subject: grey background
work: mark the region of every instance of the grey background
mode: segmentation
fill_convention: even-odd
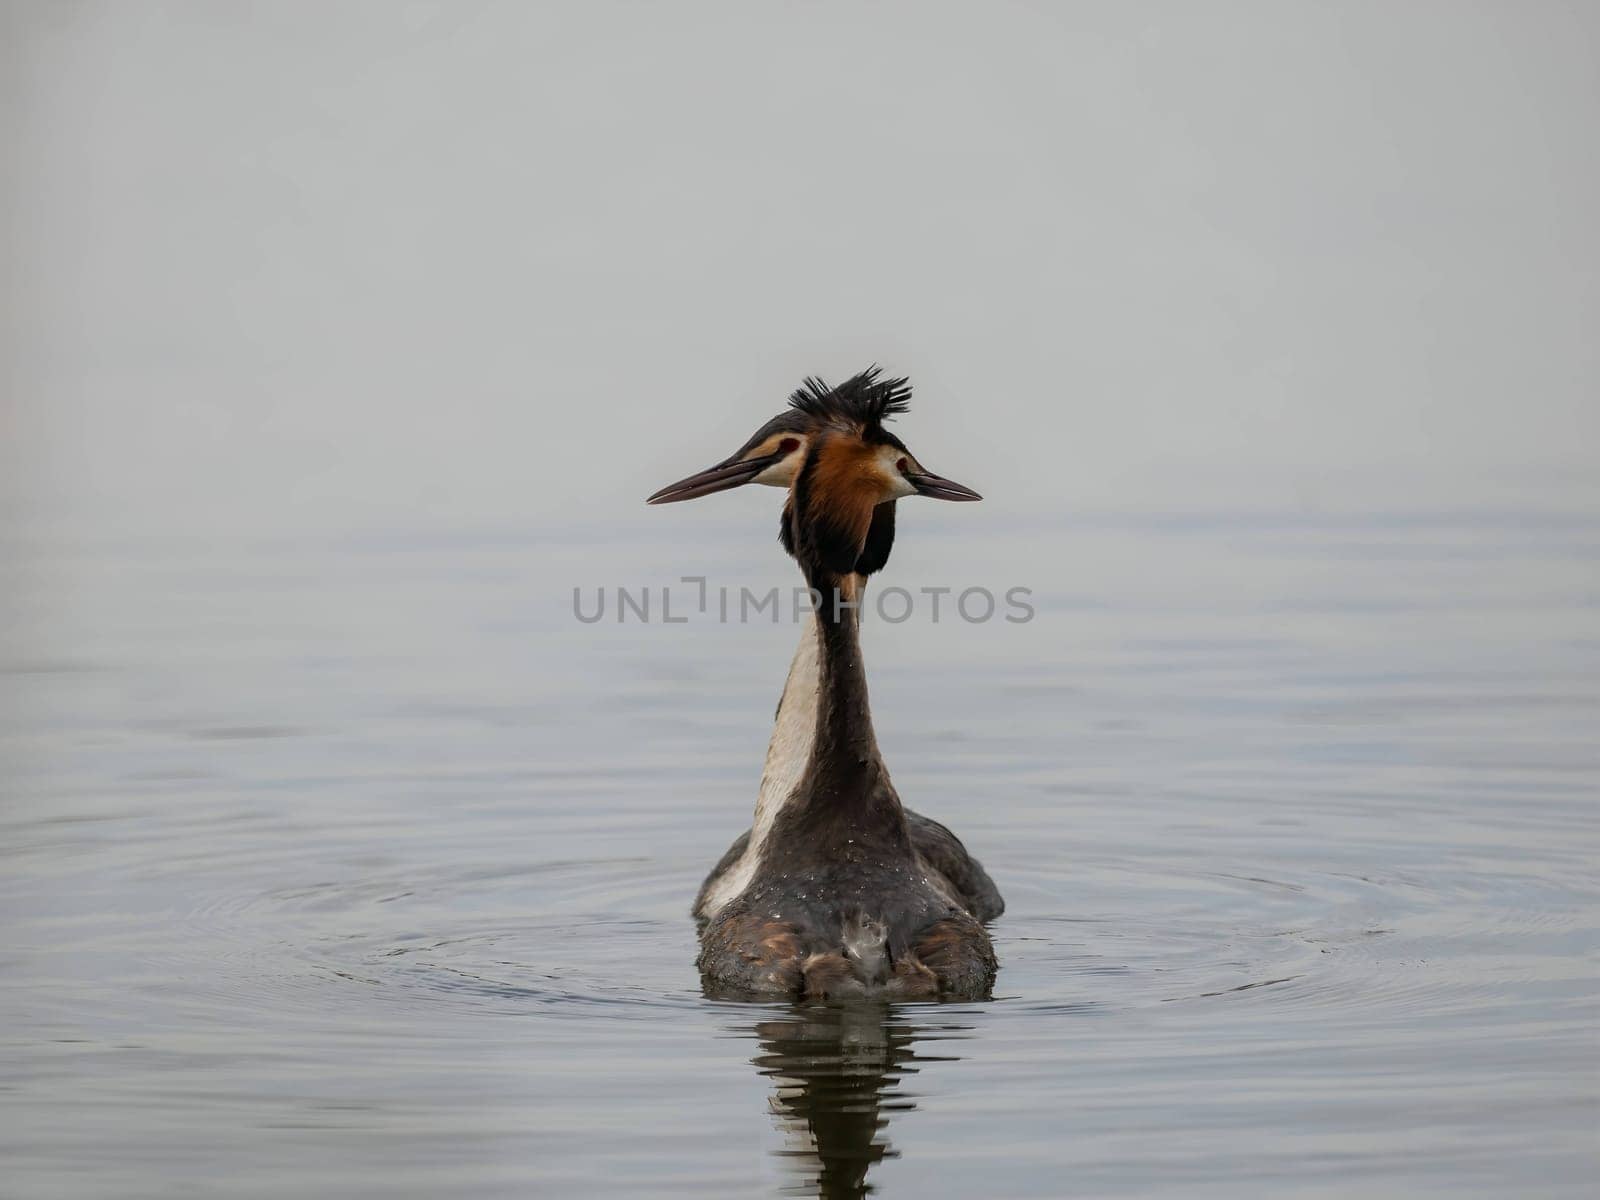
[[[839,376],[875,359],[914,378],[919,408],[903,431],[929,465],[978,486],[1002,512],[1381,503],[1470,506],[1587,488],[1597,435],[1597,9],[1551,4],[772,4],[8,3],[3,6],[3,494],[10,527],[219,534],[312,528],[415,529],[638,520],[642,495],[735,446],[805,372]]]

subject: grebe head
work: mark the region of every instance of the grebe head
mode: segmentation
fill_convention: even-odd
[[[757,483],[786,488],[790,486],[804,457],[804,451],[815,429],[816,421],[798,410],[790,409],[769,420],[734,454],[712,466],[660,489],[647,499],[647,504],[663,504],[692,499],[751,483]]]
[[[791,489],[814,442],[825,434],[840,439],[833,450],[853,442],[872,446],[883,487],[876,493],[864,543],[853,564],[854,572],[864,577],[884,568],[894,541],[896,498],[917,494],[952,500],[976,500],[977,493],[927,472],[899,439],[883,428],[883,421],[907,410],[911,388],[904,378],[884,380],[875,365],[834,387],[811,377],[790,397],[790,408],[764,424],[732,455],[709,468],[664,487],[648,498],[649,505],[692,499],[755,482]],[[792,493],[785,505],[780,522],[780,540],[791,555],[795,554]]]
[[[840,576],[856,569],[880,507],[913,495],[953,501],[976,501],[982,497],[970,488],[929,472],[901,440],[882,426],[885,420],[908,410],[911,390],[906,378],[881,379],[875,366],[834,389],[810,378],[791,400],[792,406],[816,422],[790,490],[784,545],[810,573],[817,567]]]

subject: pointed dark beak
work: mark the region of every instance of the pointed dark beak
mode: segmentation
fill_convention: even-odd
[[[904,476],[918,494],[932,498],[953,501],[977,501],[982,499],[980,494],[956,482],[933,474],[907,471]]]
[[[775,454],[753,458],[726,461],[664,487],[648,497],[646,504],[662,504],[692,499],[740,486],[749,482],[765,469],[778,461],[781,455]]]

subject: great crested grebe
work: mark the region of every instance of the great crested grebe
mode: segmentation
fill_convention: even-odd
[[[751,829],[739,836],[704,880],[692,909],[696,920],[706,922],[750,883],[775,817],[800,780],[810,754],[815,729],[819,675],[818,640],[813,616],[802,630],[779,703],[766,756]],[[660,489],[646,501],[658,505],[695,498],[750,483],[790,488],[812,437],[825,422],[829,396],[849,397],[872,387],[900,388],[902,404],[908,392],[904,380],[879,382],[880,371],[874,366],[833,389],[812,378],[791,396],[790,408],[768,421],[735,453],[710,468]],[[943,877],[967,909],[981,921],[993,920],[1004,912],[1004,902],[988,874],[952,832],[939,822],[906,808],[905,813],[914,846],[926,862]],[[894,542],[896,498],[878,503],[854,573],[864,579],[886,566]],[[780,539],[792,554],[790,506],[786,498],[780,522]]]
[[[915,493],[954,501],[980,498],[969,489],[926,472],[882,421],[906,410],[910,390],[905,379],[882,380],[874,367],[833,389],[812,378],[791,398],[791,409],[766,424],[731,458],[654,494],[651,504],[687,499],[755,481],[789,487],[782,528],[783,542],[823,601],[795,654],[769,749],[752,830],[736,841],[703,885],[694,911],[703,924],[701,966],[708,981],[725,990],[826,996],[881,994],[893,997],[972,996],[986,992],[995,969],[991,946],[980,922],[999,915],[1004,906],[987,874],[943,825],[902,809],[876,747],[860,661],[856,612],[866,576],[883,567],[893,543],[895,500]]]

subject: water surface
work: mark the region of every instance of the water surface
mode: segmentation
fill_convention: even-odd
[[[765,531],[665,521],[593,540],[554,531],[252,541],[17,537],[6,546],[0,830],[0,1141],[8,1196],[835,1196],[1468,1195],[1590,1195],[1597,1162],[1596,793],[1600,753],[1600,524],[1579,511],[1386,512],[1365,515],[1101,516],[978,537],[941,514],[904,534],[887,582],[1034,588],[1032,623],[868,622],[865,634],[880,740],[903,797],[954,827],[992,871],[1011,908],[993,930],[1003,966],[992,1003],[844,1009],[711,1002],[700,996],[687,908],[701,876],[746,822],[795,626],[575,622],[571,586],[670,584],[687,568],[738,588],[791,582]]]

